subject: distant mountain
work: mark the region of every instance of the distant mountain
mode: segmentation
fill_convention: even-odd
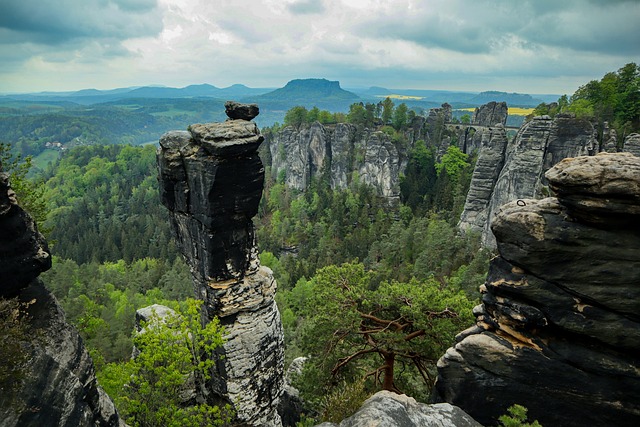
[[[257,101],[275,101],[298,102],[305,104],[311,102],[317,102],[324,103],[328,102],[347,101],[354,102],[359,99],[358,95],[341,88],[339,81],[331,81],[324,79],[297,79],[288,82],[284,87],[253,98]]]
[[[104,103],[128,99],[162,99],[195,98],[205,97],[212,98],[233,99],[238,100],[245,97],[263,94],[272,89],[264,88],[252,88],[239,84],[233,85],[222,89],[209,84],[201,84],[197,85],[190,85],[183,88],[177,88],[157,86],[150,86],[123,88],[108,90],[86,89],[74,92],[48,92],[25,94],[12,94],[1,98],[25,101],[47,102],[56,101],[63,101],[86,105]]]
[[[482,92],[469,100],[470,103],[481,104],[485,104],[492,101],[501,102],[505,102],[510,106],[525,106],[534,107],[543,102],[541,99],[535,98],[528,94],[510,93],[495,91],[485,91],[487,92]]]

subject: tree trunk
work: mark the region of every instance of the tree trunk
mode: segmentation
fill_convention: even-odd
[[[394,370],[395,352],[385,352],[383,354],[385,362],[383,373],[384,377],[383,382],[383,390],[395,392],[397,390],[394,386]]]

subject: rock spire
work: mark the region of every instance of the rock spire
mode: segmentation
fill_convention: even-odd
[[[262,426],[278,426],[282,424],[276,408],[283,389],[284,363],[283,333],[279,313],[274,299],[276,284],[271,271],[259,263],[252,217],[256,215],[263,188],[264,167],[256,151],[263,139],[255,123],[245,119],[257,115],[257,107],[227,102],[227,114],[230,118],[227,122],[190,125],[189,131],[174,131],[161,136],[158,155],[161,201],[170,211],[170,218],[179,247],[191,270],[196,298],[203,299],[206,318],[219,317],[227,333],[217,380],[210,384],[210,391],[235,405],[238,419],[243,425]]]

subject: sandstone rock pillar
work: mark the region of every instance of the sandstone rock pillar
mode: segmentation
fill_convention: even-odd
[[[271,270],[259,264],[252,217],[256,215],[263,188],[264,168],[256,150],[263,140],[255,123],[250,121],[257,113],[257,107],[227,102],[227,115],[231,118],[223,123],[196,124],[189,127],[189,131],[173,131],[162,136],[158,153],[161,201],[170,210],[170,218],[179,247],[191,270],[196,297],[203,300],[207,318],[219,317],[227,333],[218,377],[209,386],[210,390],[235,406],[238,419],[243,425],[262,426],[281,426],[276,409],[283,388],[284,350],[282,326],[274,298],[276,286]]]

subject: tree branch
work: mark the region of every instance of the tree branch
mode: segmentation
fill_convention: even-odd
[[[336,375],[339,370],[340,369],[347,364],[352,360],[365,354],[374,353],[379,351],[375,349],[370,348],[368,349],[364,349],[344,358],[339,359],[337,363],[332,370],[332,375]]]

